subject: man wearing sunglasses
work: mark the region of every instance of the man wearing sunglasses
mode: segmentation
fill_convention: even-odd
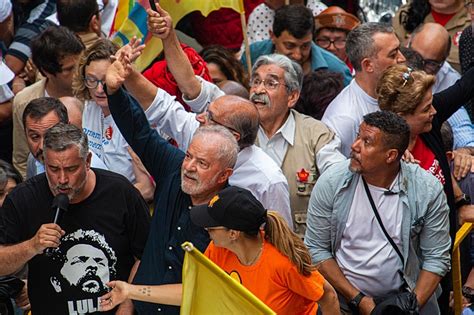
[[[425,23],[418,27],[412,34],[408,46],[423,58],[423,70],[427,73],[436,76],[436,81],[433,87],[433,93],[441,92],[455,83],[461,76],[446,60],[449,55],[451,44],[450,36],[444,27],[436,23]],[[454,142],[454,149],[474,146],[474,129],[466,110],[463,106],[447,120],[453,130]]]

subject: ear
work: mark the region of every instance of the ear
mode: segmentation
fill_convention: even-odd
[[[240,231],[230,229],[229,232],[229,236],[232,241],[236,241],[240,236]]]
[[[100,15],[98,14],[94,14],[96,15],[93,15],[89,23],[89,30],[95,33],[100,37],[101,35],[101,26]]]
[[[86,158],[86,169],[89,170],[90,170],[91,165],[92,153],[90,152],[88,152],[88,154]]]
[[[361,67],[364,72],[373,73],[374,71],[374,67],[372,61],[371,62],[370,58],[363,58],[361,62]]]
[[[271,29],[269,29],[269,32],[270,38],[272,42],[273,43],[275,42],[273,41],[277,38],[276,37]]]
[[[396,161],[397,161],[399,153],[398,150],[394,149],[391,149],[387,151],[387,156],[386,160],[387,164],[390,164]]]
[[[227,182],[229,178],[232,174],[233,173],[233,169],[231,168],[226,168],[218,178],[217,181],[218,183],[222,184]]]
[[[231,131],[232,135],[233,134],[237,141],[238,142],[240,141],[241,137],[240,133],[235,131]]]
[[[294,106],[298,100],[300,95],[300,92],[295,90],[296,91],[291,92],[288,97],[288,108],[290,108],[294,107]]]
[[[57,277],[50,277],[50,282],[54,289],[55,289],[56,293],[58,293],[62,292],[62,290],[60,282]]]

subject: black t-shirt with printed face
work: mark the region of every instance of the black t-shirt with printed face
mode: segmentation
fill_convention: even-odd
[[[59,224],[66,233],[61,240],[61,245],[50,253],[37,255],[29,261],[28,288],[33,314],[88,314],[98,312],[98,298],[107,292],[106,282],[117,279],[127,281],[132,266],[136,258],[140,259],[148,234],[150,219],[147,205],[138,192],[124,177],[108,171],[94,169],[96,176],[96,185],[91,195],[82,202],[70,205]],[[32,238],[42,224],[53,222],[56,210],[51,207],[53,196],[48,186],[46,176],[41,174],[20,185],[9,195],[0,211],[0,244],[15,244]]]

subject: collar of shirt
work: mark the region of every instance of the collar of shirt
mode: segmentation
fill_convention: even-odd
[[[445,61],[440,69],[436,75],[436,79],[435,84],[434,84],[432,89],[433,93],[437,93],[442,91],[453,85],[461,76],[460,75],[448,62],[449,61]]]
[[[321,48],[313,42],[311,42],[311,68],[314,70],[322,68],[326,69],[330,67],[329,66],[326,60],[321,52],[323,48]]]
[[[295,132],[295,120],[293,112],[290,109],[289,115],[287,119],[280,129],[276,132],[276,135],[280,133],[283,138],[291,145],[293,146],[294,142]]]

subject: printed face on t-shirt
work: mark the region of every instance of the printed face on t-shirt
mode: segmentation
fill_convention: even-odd
[[[68,283],[71,287],[75,287],[89,293],[98,293],[104,289],[104,284],[110,281],[110,275],[108,267],[108,260],[103,251],[90,245],[83,244],[79,244],[72,247],[67,251],[66,260],[60,272],[62,276],[66,279]]]
[[[52,257],[54,264],[58,268],[55,275],[53,274],[50,281],[56,292],[61,293],[71,298],[99,296],[107,291],[106,285],[111,279],[111,274],[116,272],[115,267],[116,260],[115,253],[106,242],[104,237],[98,233],[92,230],[78,230],[61,238],[61,243],[59,247],[53,251]]]

